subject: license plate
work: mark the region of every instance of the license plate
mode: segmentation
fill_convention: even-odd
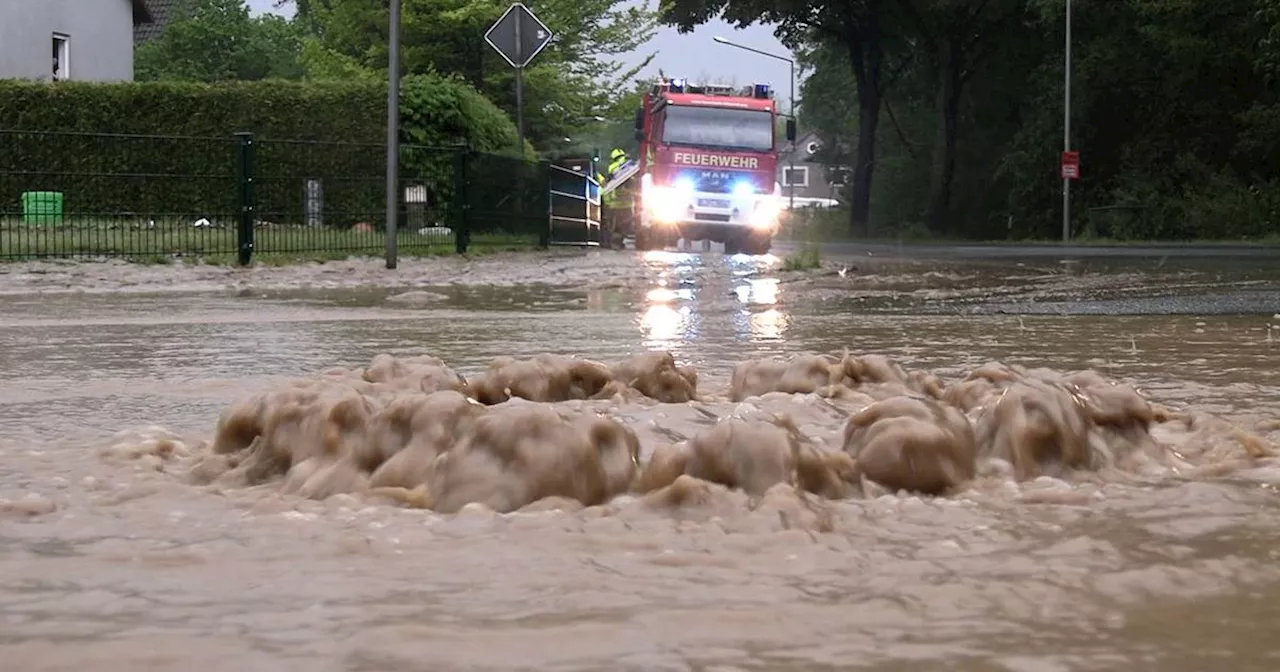
[[[726,208],[730,206],[729,201],[721,199],[699,199],[697,204],[701,207],[705,207]]]

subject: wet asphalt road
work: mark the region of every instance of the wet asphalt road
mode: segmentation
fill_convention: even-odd
[[[1168,243],[1158,243],[1129,246],[980,244],[959,244],[830,242],[822,244],[822,251],[831,256],[888,256],[914,258],[963,259],[971,260],[992,259],[1044,259],[1048,258],[1069,259],[1106,258],[1234,258],[1269,259],[1280,265],[1280,246],[1251,245],[1207,245]],[[777,241],[774,248],[779,252],[797,249],[803,244],[792,241]]]
[[[978,306],[963,312],[970,314],[1074,315],[1218,315],[1259,315],[1263,316],[1280,315],[1280,289],[1273,288],[1268,289],[1213,293],[1191,296],[1181,295],[1144,297],[1104,300],[1036,302],[992,303]]]
[[[847,262],[852,270],[858,270],[860,259],[898,259],[919,264],[937,263],[937,269],[985,267],[995,274],[1023,275],[1040,273],[1045,277],[1093,273],[1116,274],[1142,274],[1143,279],[1109,292],[1097,293],[1082,291],[1077,295],[1056,290],[1038,294],[1030,285],[1018,296],[962,301],[912,301],[909,310],[921,314],[1127,315],[1280,315],[1280,246],[1154,244],[1130,246],[973,244],[957,245],[911,243],[824,243],[821,248],[822,259]],[[773,251],[781,257],[800,249],[800,242],[778,241]]]

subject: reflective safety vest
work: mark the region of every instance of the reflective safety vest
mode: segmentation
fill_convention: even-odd
[[[611,177],[627,162],[627,157],[625,152],[620,149],[614,149],[611,153],[611,159],[608,168],[607,174]]]
[[[612,179],[622,167],[627,162],[628,158],[624,150],[618,148],[612,149],[610,162],[606,174],[608,179]],[[613,207],[618,205],[618,192],[616,189],[603,197],[602,202],[606,207]],[[601,185],[603,186],[605,180],[601,179]]]
[[[601,190],[601,205],[607,205],[611,199],[611,195],[602,193],[603,188],[607,181],[607,176],[603,173],[598,173],[596,177],[598,183]]]

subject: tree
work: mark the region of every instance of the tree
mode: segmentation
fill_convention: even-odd
[[[1259,32],[1255,70],[1264,80],[1264,90],[1252,106],[1241,114],[1242,129],[1239,150],[1248,160],[1249,165],[1261,167],[1273,167],[1280,164],[1280,0],[1256,0],[1255,18]],[[1256,177],[1275,179],[1273,170],[1264,169]]]
[[[875,155],[876,173],[869,200],[869,220],[876,223],[876,233],[902,235],[925,216],[921,195],[928,187],[928,162],[923,162],[934,119],[932,112],[932,84],[918,63],[901,61],[893,88],[886,89],[882,99],[883,123],[878,124]],[[815,158],[826,166],[844,168],[855,165],[859,124],[859,115],[854,92],[857,86],[849,66],[845,49],[828,42],[816,42],[803,46],[796,54],[808,73],[802,85],[801,123],[817,132],[823,142]],[[847,199],[851,190],[845,185],[841,191]]]
[[[1025,7],[1024,0],[896,0],[908,16],[914,34],[919,38],[920,50],[929,78],[934,82],[938,120],[933,149],[926,224],[934,234],[954,233],[950,208],[960,124],[961,104],[966,86],[986,59],[1001,47],[1001,38],[1018,29]]]
[[[135,58],[136,78],[140,80],[176,80],[210,82],[233,80],[258,80],[272,78],[298,79],[303,72],[298,60],[302,34],[296,25],[276,15],[252,17],[244,0],[184,0],[176,9],[172,19],[159,36],[138,48]]]
[[[1266,25],[1257,19],[1258,0],[1123,0],[1115,2],[1078,3],[1073,14],[1072,144],[1081,151],[1083,177],[1072,186],[1074,234],[1135,238],[1185,239],[1193,237],[1257,235],[1280,224],[1268,215],[1274,171],[1261,154],[1241,150],[1250,136],[1249,111],[1266,98],[1265,78],[1258,62]],[[1028,27],[1030,36],[1039,41],[1036,69],[1018,93],[1019,129],[1005,148],[995,148],[1001,159],[988,184],[1005,195],[1004,213],[1016,235],[1056,237],[1062,185],[1055,175],[1062,134],[1063,0],[1026,0],[1034,20]]]
[[[1249,236],[1280,232],[1280,182],[1274,170],[1280,156],[1280,0],[1085,0],[1075,3],[1073,45],[1072,145],[1082,152],[1084,175],[1072,185],[1072,234],[1138,238]],[[1058,237],[1062,203],[1057,167],[1062,144],[1064,0],[885,0],[883,19],[886,64],[882,131],[877,135],[875,189],[871,191],[872,219],[889,222],[900,235],[926,223],[930,234],[994,237]],[[853,75],[843,57],[844,43],[814,31],[798,49],[801,62],[813,69],[804,86],[802,116],[822,132],[830,160],[853,150],[861,128]]]
[[[530,138],[545,145],[557,142],[592,116],[606,114],[617,91],[626,89],[636,73],[650,61],[651,55],[634,68],[623,69],[615,57],[639,50],[656,32],[655,14],[644,7],[626,7],[623,0],[544,0],[526,3],[556,35],[552,42],[525,71],[525,119]],[[491,0],[402,0],[402,63],[406,73],[457,74],[511,113],[515,112],[514,71],[484,40],[483,35],[509,5]],[[357,65],[375,72],[385,72],[387,60],[387,8],[385,0],[314,0],[298,5],[299,15],[312,27],[316,42],[306,48],[308,68],[314,63]]]

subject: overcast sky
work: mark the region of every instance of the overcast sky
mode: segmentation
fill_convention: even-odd
[[[726,80],[739,86],[759,82],[770,83],[776,90],[780,106],[786,108],[789,94],[789,65],[785,62],[714,42],[712,38],[717,35],[746,46],[788,57],[792,55],[773,35],[771,27],[754,26],[744,30],[736,30],[724,22],[718,20],[699,27],[692,33],[681,35],[673,28],[662,29],[646,46],[643,52],[632,56],[627,62],[638,63],[646,53],[658,52],[647,73],[655,76],[659,67],[670,77],[687,76],[692,79],[708,78]],[[250,7],[257,11],[273,11],[274,0],[247,0]],[[526,3],[536,11],[537,5],[535,1]],[[657,0],[648,0],[651,6],[656,6]],[[284,10],[287,16],[292,10]],[[633,0],[638,3],[646,0]]]

